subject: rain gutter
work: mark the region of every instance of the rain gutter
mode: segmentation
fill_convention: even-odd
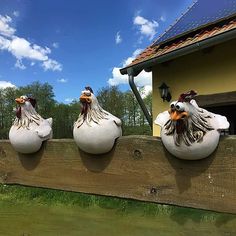
[[[129,78],[129,83],[132,90],[145,116],[148,122],[152,129],[152,118],[146,107],[146,106],[134,82],[134,77],[138,75],[143,69],[146,71],[152,71],[152,67],[157,64],[158,64],[177,58],[184,55],[192,53],[223,42],[236,38],[236,29],[231,30],[212,37],[192,44],[179,49],[177,49],[173,51],[158,57],[153,58],[125,68],[120,69],[121,74],[123,75],[128,74]]]
[[[132,66],[120,69],[121,75],[128,74],[128,70],[129,68],[133,68],[133,72],[137,74],[138,73],[139,73],[144,69],[148,69],[150,72],[150,68],[155,65],[161,63],[168,61],[187,54],[218,44],[236,38],[236,29],[235,29],[228,31],[215,36],[192,44],[179,49],[177,49],[161,56],[150,59]]]

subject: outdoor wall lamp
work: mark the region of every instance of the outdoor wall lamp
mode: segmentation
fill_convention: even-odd
[[[163,102],[165,101],[169,102],[171,99],[172,98],[169,90],[169,88],[164,82],[160,85],[162,86],[159,86],[160,95],[163,100]]]

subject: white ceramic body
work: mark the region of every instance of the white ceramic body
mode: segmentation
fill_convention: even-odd
[[[204,136],[202,141],[193,143],[189,146],[188,146],[182,142],[180,146],[175,145],[174,140],[172,135],[168,135],[164,134],[164,130],[162,128],[161,134],[161,138],[164,145],[167,150],[173,155],[181,159],[190,160],[197,160],[205,158],[212,154],[217,147],[219,142],[220,133],[216,130],[208,131]]]
[[[75,141],[79,148],[85,152],[92,154],[100,154],[109,152],[112,148],[116,139],[122,135],[122,131],[120,126],[117,126],[113,119],[111,118],[109,119],[103,119],[99,121],[99,124],[92,122],[90,122],[89,126],[85,121],[79,128],[75,126],[74,127],[73,132],[73,136]]]
[[[37,152],[40,148],[42,144],[42,140],[38,135],[36,131],[35,130],[36,126],[37,125],[31,124],[29,129],[20,127],[19,130],[17,126],[12,126],[9,132],[9,139],[11,144],[16,151],[22,153],[27,154]]]
[[[169,112],[165,111],[157,115],[155,121],[153,122],[161,127],[161,138],[164,145],[169,152],[173,155],[181,159],[192,160],[196,160],[205,158],[212,154],[217,147],[219,142],[220,134],[220,130],[224,130],[229,128],[229,123],[226,117],[221,115],[216,114],[209,112],[205,109],[199,108],[195,100],[191,100],[190,103],[183,102],[185,107],[185,111],[189,111],[191,115],[195,112],[201,112],[200,115],[202,115],[208,120],[209,124],[213,129],[206,132],[203,138],[200,142],[195,142],[188,146],[181,140],[179,147],[175,144],[173,135],[166,135],[164,127],[167,121],[171,119]]]

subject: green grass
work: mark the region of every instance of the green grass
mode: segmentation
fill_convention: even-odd
[[[231,236],[236,235],[236,215],[226,214],[222,214],[214,212],[157,204],[111,197],[98,196],[86,194],[39,188],[4,185],[0,185],[0,235],[6,236],[11,235],[50,235],[95,235],[97,236],[102,235],[106,236],[115,235],[139,236],[143,235],[178,236],[206,235],[221,236]]]
[[[124,199],[113,197],[99,196],[88,194],[79,193],[48,189],[32,187],[17,186],[11,185],[4,185],[0,184],[0,200],[5,200],[20,202],[33,202],[40,205],[58,205],[73,206],[77,206],[85,208],[98,207],[105,209],[114,209],[118,212],[128,213],[131,212],[143,212],[144,215],[148,215],[153,216],[162,213],[166,214],[171,212],[175,207],[164,205],[160,205],[153,203],[147,203],[139,201]]]

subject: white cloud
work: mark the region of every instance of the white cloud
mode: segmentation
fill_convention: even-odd
[[[156,29],[159,25],[158,22],[154,21],[150,21],[139,15],[134,18],[133,23],[134,25],[138,26],[140,34],[145,36],[149,38],[149,40],[152,40],[157,32],[156,33]]]
[[[4,16],[0,15],[0,50],[5,50],[11,53],[16,59],[15,67],[22,69],[26,69],[25,65],[23,64],[22,60],[25,59],[29,60],[31,67],[36,61],[40,62],[45,71],[49,70],[56,71],[62,71],[62,65],[55,60],[49,58],[49,54],[51,53],[51,49],[47,47],[43,47],[36,44],[33,44],[24,38],[19,37],[15,35],[16,29],[12,28],[9,24],[12,22],[12,18],[8,16]],[[58,47],[58,44],[55,42],[53,47]],[[16,11],[15,14],[13,15],[17,15]]]
[[[122,39],[119,31],[118,33],[117,31],[115,39],[116,44],[120,44],[122,41]]]
[[[136,85],[140,87],[146,86],[147,85],[151,86],[152,84],[152,73],[150,72],[146,72],[143,70],[136,78],[135,76],[135,81],[134,79]]]
[[[20,69],[23,70],[27,68],[25,66],[20,59],[17,59],[16,64],[15,62],[15,67]]]
[[[146,85],[142,87],[139,87],[139,91],[141,95],[142,98],[144,98],[152,92],[152,86],[150,85]]]
[[[0,81],[0,89],[4,89],[8,87],[16,88],[16,86],[9,81]]]
[[[67,79],[61,78],[62,79],[58,79],[57,82],[62,83],[67,83],[69,81]]]
[[[166,21],[166,18],[163,14],[160,18],[161,21],[164,22]]]
[[[14,11],[13,14],[15,17],[19,17],[20,14],[19,11]]]
[[[0,35],[0,50],[8,50],[8,49],[10,45],[11,41],[6,38],[5,38]]]
[[[8,16],[4,16],[0,15],[0,33],[1,35],[9,37],[14,35],[14,34],[16,30],[13,28],[9,26],[9,22],[10,23],[12,22],[12,18]]]
[[[120,73],[120,69],[122,68],[114,67],[112,71],[112,78],[109,78],[108,80],[108,84],[111,86],[116,86],[120,84],[128,84],[128,75],[123,75]],[[153,75],[149,72],[142,71],[136,78],[135,76],[135,84],[140,87],[147,86],[145,85],[150,85],[151,87],[152,82],[151,75]]]
[[[112,77],[108,79],[108,84],[111,86],[115,86],[121,84],[128,84],[128,77],[127,75],[123,75],[120,73],[120,69],[122,69],[118,67],[114,67],[112,71]],[[147,85],[150,86],[152,85],[152,79],[151,77],[152,73],[148,73],[144,71],[142,71],[136,78],[135,76],[135,81],[136,85],[140,87],[147,86]],[[125,67],[131,63],[135,58],[142,50],[143,49],[138,49],[133,52],[132,56],[131,56],[124,60],[122,67],[122,68]]]
[[[148,20],[140,16],[136,16],[134,19],[134,22],[133,23],[137,25],[142,25],[147,24]]]
[[[66,98],[65,101],[66,103],[70,103],[76,99],[72,98]]]
[[[59,43],[58,42],[54,42],[52,45],[52,47],[57,48],[59,47]]]
[[[141,48],[137,49],[133,52],[132,56],[131,56],[124,60],[122,67],[125,67],[132,63],[132,62],[143,50],[144,49],[139,49]]]
[[[14,56],[18,59],[26,58],[32,60],[44,61],[48,60],[48,58],[47,53],[48,55],[51,51],[50,49],[46,47],[46,48],[41,47],[35,44],[32,45],[30,42],[23,38],[15,37],[11,42],[8,49]]]
[[[51,59],[49,59],[45,61],[42,63],[42,65],[45,71],[49,70],[56,71],[62,71],[62,65],[56,61]]]
[[[112,78],[109,78],[108,80],[108,84],[111,86],[115,86],[121,84],[126,84],[128,83],[128,79],[127,75],[122,75],[120,72],[120,68],[116,67],[114,67],[112,71]]]

